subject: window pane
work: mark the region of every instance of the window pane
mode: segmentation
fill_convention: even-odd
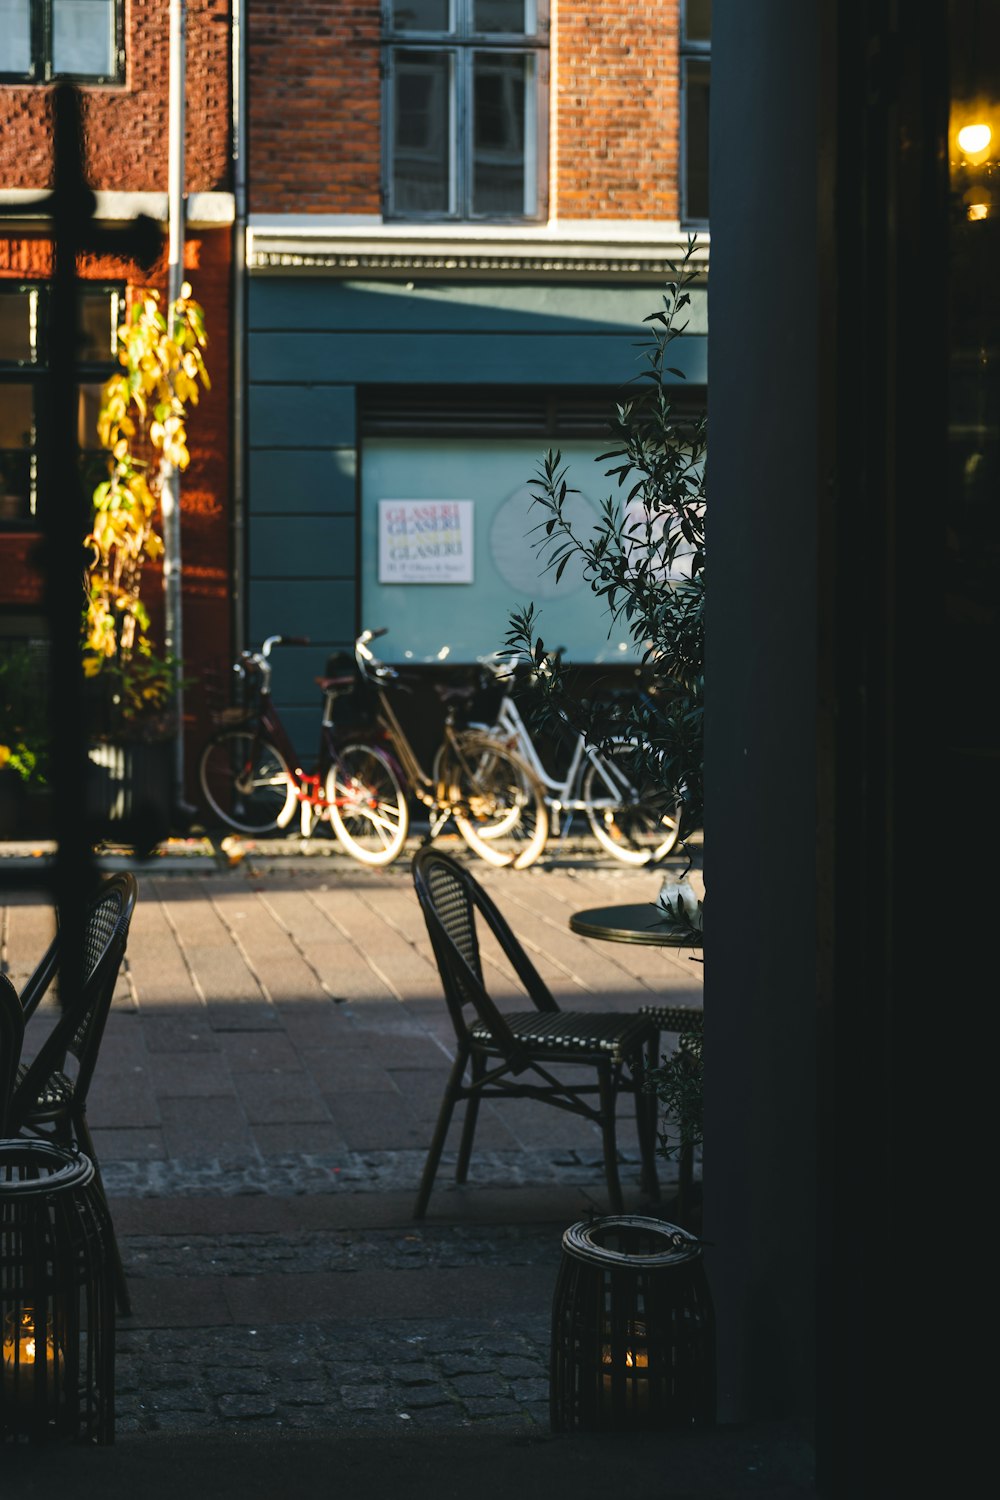
[[[30,20],[30,0],[0,0],[0,72],[27,73],[31,66]]]
[[[97,425],[101,402],[103,382],[89,382],[79,385],[77,395],[77,440],[80,450],[95,450],[101,448],[97,432]]]
[[[535,30],[534,14],[526,15],[526,11],[535,12],[534,4],[527,4],[525,0],[474,0],[473,30],[482,33],[526,34]]]
[[[392,13],[392,25],[395,30],[404,31],[426,31],[445,32],[450,31],[449,0],[393,0]]]
[[[31,462],[34,427],[33,394],[31,385],[0,384],[0,521],[17,521],[29,518],[31,514]]]
[[[708,167],[709,163],[709,95],[710,65],[707,61],[691,59],[685,63],[685,193],[684,216],[687,221],[707,220],[709,215]]]
[[[686,0],[684,11],[684,32],[686,40],[694,42],[709,42],[711,34],[711,0]]]
[[[107,289],[93,290],[80,287],[79,296],[80,340],[78,347],[78,358],[86,361],[117,362],[115,340],[114,336],[122,300],[116,292]]]
[[[53,0],[52,28],[52,60],[54,73],[96,77],[113,75],[115,71],[115,55],[114,0]]]
[[[32,363],[34,359],[31,310],[32,298],[28,292],[0,293],[0,361]]]
[[[474,56],[473,101],[473,163],[472,212],[477,215],[522,217],[535,211],[534,148],[534,58],[529,55],[477,52]]]
[[[423,51],[396,51],[393,65],[393,102],[394,114],[392,180],[392,205],[395,212],[407,214],[445,214],[451,211],[451,53],[427,50]]]

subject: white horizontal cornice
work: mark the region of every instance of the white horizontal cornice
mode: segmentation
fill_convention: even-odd
[[[319,274],[347,277],[433,278],[443,276],[491,276],[538,279],[661,280],[686,253],[688,235],[676,223],[640,221],[562,221],[536,226],[386,224],[376,217],[250,215],[247,234],[247,264],[254,274]],[[701,272],[708,270],[709,239],[700,233],[693,261]]]
[[[94,218],[103,222],[127,222],[141,213],[165,225],[168,219],[168,196],[166,192],[120,192],[97,190],[94,195],[96,201]],[[190,229],[201,229],[231,225],[235,218],[235,199],[232,193],[220,191],[187,194],[185,222]],[[4,213],[3,228],[9,232],[18,222],[33,227],[47,221],[47,215],[38,212],[35,207],[45,197],[45,190],[0,189],[0,205],[16,213]]]

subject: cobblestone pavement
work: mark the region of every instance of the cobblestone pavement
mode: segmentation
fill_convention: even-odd
[[[371,1322],[362,1333],[334,1322],[312,1322],[261,1329],[209,1330],[196,1334],[132,1330],[118,1335],[117,1426],[119,1432],[191,1431],[229,1425],[300,1429],[384,1428],[409,1423],[413,1428],[450,1429],[478,1423],[544,1429],[548,1424],[548,1329],[544,1320],[527,1320],[530,1326],[501,1330],[489,1322],[437,1317],[400,1324]]]
[[[231,867],[214,854],[139,868],[140,898],[88,1110],[132,1290],[133,1317],[118,1323],[118,1431],[144,1433],[232,1428],[345,1430],[354,1428],[547,1427],[548,1312],[564,1227],[605,1208],[600,1140],[588,1123],[526,1101],[482,1108],[468,1186],[454,1189],[454,1150],[444,1156],[426,1223],[414,1225],[409,1215],[455,1044],[406,863],[371,872],[336,854],[310,859],[285,845],[250,850]],[[474,865],[564,1008],[630,1010],[649,1003],[701,1003],[701,966],[692,953],[593,942],[568,931],[569,914],[582,907],[655,899],[661,874],[625,869],[586,850],[568,849],[525,873]],[[0,961],[17,985],[22,984],[52,931],[52,915],[40,891],[0,893]],[[637,1151],[629,1106],[620,1120],[623,1181],[631,1207],[639,1207]],[[494,951],[485,951],[489,982],[501,1005],[517,996]]]

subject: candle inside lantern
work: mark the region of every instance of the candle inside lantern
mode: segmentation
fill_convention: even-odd
[[[39,1378],[36,1366],[44,1360],[45,1373],[42,1381],[45,1405],[53,1405],[62,1382],[63,1356],[56,1344],[51,1320],[47,1318],[44,1339],[37,1333],[35,1311],[25,1305],[17,1312],[9,1312],[4,1316],[3,1333],[3,1392],[6,1399],[12,1399],[20,1406],[29,1406],[35,1402]]]
[[[649,1359],[645,1323],[631,1322],[626,1325],[624,1349],[605,1342],[602,1347],[602,1365],[606,1371],[602,1378],[603,1397],[606,1408],[610,1409],[614,1400],[613,1394],[616,1384],[624,1388],[626,1410],[643,1415],[649,1410],[649,1384],[648,1373],[640,1374],[636,1372],[649,1372]]]

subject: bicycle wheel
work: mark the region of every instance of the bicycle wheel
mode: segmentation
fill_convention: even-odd
[[[436,785],[445,792],[445,799],[457,803],[467,794],[473,795],[476,776],[481,780],[492,776],[492,758],[500,751],[512,748],[498,744],[487,727],[475,723],[456,735],[462,745],[472,745],[472,734],[484,741],[484,747],[472,747],[467,761],[460,757],[447,739],[436,751],[431,776]],[[489,839],[505,836],[511,833],[521,817],[522,809],[519,800],[511,799],[505,803],[496,800],[487,819],[484,805],[477,805],[477,810],[484,814],[476,824],[481,837]]]
[[[207,804],[223,822],[243,833],[262,834],[287,825],[293,815],[297,801],[293,779],[282,755],[275,747],[249,730],[231,730],[214,737],[203,750],[199,767],[200,784]]]
[[[449,800],[458,830],[473,852],[490,864],[524,869],[535,861],[546,845],[549,825],[543,787],[526,763],[513,752],[482,734],[462,732],[447,744],[440,762],[442,794]]]
[[[632,773],[629,768],[630,750],[623,744],[601,753],[597,762],[589,761],[582,783],[582,793],[587,818],[594,835],[602,846],[621,861],[636,866],[658,861],[667,855],[677,844],[680,833],[679,808],[667,813],[657,806],[656,795],[646,778]]]
[[[381,750],[364,745],[350,745],[337,752],[337,757],[327,776],[326,787],[330,821],[336,836],[346,851],[361,862],[375,866],[386,865],[396,858],[404,846],[408,831],[408,808],[405,793],[392,764]]]

